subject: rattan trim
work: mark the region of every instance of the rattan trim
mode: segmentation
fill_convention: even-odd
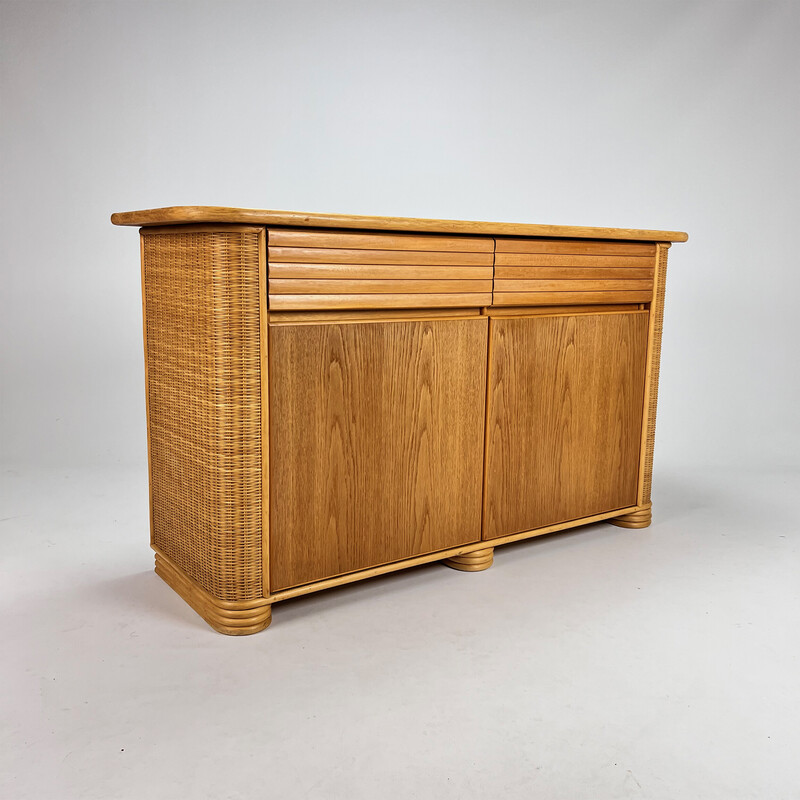
[[[155,553],[155,572],[194,610],[212,627],[219,632],[229,635],[245,635],[255,633],[266,628],[271,623],[271,606],[268,601],[263,600],[232,602],[219,601],[186,575],[171,559],[154,547]]]
[[[258,235],[259,261],[258,265],[259,295],[260,376],[261,444],[261,472],[262,492],[261,507],[262,513],[261,554],[262,596],[267,597],[270,593],[269,565],[270,551],[269,534],[270,530],[269,487],[269,385],[268,284],[267,261],[267,240],[268,234],[266,228],[261,228]]]
[[[476,558],[473,553],[485,553],[503,545],[602,521],[616,522],[611,518],[616,515],[621,520],[640,511],[640,507],[628,507],[502,537],[492,541],[491,547],[487,549],[487,541],[481,541],[406,559],[372,568],[357,571],[276,592],[270,596],[247,601],[223,601],[212,596],[157,547],[153,546],[155,553],[155,572],[174,590],[204,619],[216,630],[224,634],[239,635],[255,633],[267,627],[271,620],[271,605],[286,600],[431,562],[465,558],[468,562]]]
[[[648,350],[648,360],[646,376],[646,398],[644,411],[642,452],[640,464],[639,506],[649,506],[651,502],[651,494],[658,390],[666,281],[667,259],[669,245],[657,244],[654,298],[650,308],[651,322]]]
[[[610,523],[620,527],[634,529],[639,529],[647,527],[651,524],[652,517],[651,504],[648,505],[609,520]]]
[[[573,520],[566,521],[497,538],[490,541],[482,540],[473,543],[389,563],[379,566],[344,574],[314,582],[274,592],[269,598],[270,602],[275,603],[311,593],[420,565],[468,554],[478,550],[486,550],[489,543],[492,550],[503,545],[607,520],[616,516],[623,516],[636,510],[636,505]]]

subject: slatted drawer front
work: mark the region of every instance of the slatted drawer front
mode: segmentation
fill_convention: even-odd
[[[491,238],[393,233],[367,233],[306,229],[270,229],[268,233],[268,277],[269,307],[273,310],[368,308],[473,307],[490,305],[492,300],[494,243]]]
[[[630,303],[650,302],[652,298],[655,252],[655,245],[650,243],[510,238],[498,238],[496,242],[493,304],[501,306]]]

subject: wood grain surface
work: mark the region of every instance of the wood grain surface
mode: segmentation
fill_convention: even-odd
[[[626,267],[643,268],[652,267],[654,262],[653,256],[597,255],[583,255],[515,253],[508,253],[496,252],[494,262],[496,266],[532,266],[555,267],[559,266],[572,267],[606,267],[621,268]]]
[[[537,267],[534,271],[528,266],[496,266],[494,272],[494,278],[499,279],[548,279],[569,280],[576,279],[581,280],[604,279],[639,280],[648,279],[652,282],[654,274],[654,268],[652,263],[643,267]],[[482,276],[463,276],[477,278]]]
[[[490,311],[492,318],[514,316],[528,317],[538,315],[552,316],[557,314],[566,315],[611,313],[621,311],[632,311],[641,310],[643,304],[608,304],[600,306],[592,305],[571,304],[562,306],[511,306],[493,307]]]
[[[210,206],[173,206],[153,209],[113,213],[111,219],[112,224],[141,226],[204,223],[256,224],[269,226],[312,227],[410,232],[433,232],[447,234],[480,234],[494,236],[556,237],[623,240],[639,240],[645,242],[669,241],[682,242],[689,238],[685,232],[623,228],[507,223],[419,218],[320,213]]]
[[[350,231],[300,230],[270,230],[268,245],[269,307],[275,310],[297,310],[355,308],[400,308],[477,306],[490,304],[493,287],[494,242],[491,238],[354,232]]]
[[[650,302],[653,296],[656,245],[652,243],[566,240],[517,239],[496,239],[493,306],[520,305],[608,304]]]
[[[333,279],[337,280],[354,279],[430,279],[441,280],[464,279],[487,279],[491,281],[493,274],[493,266],[411,265],[383,264],[379,265],[363,264],[318,264],[275,262],[269,264],[270,277],[278,279]],[[635,274],[640,270],[626,270],[626,274],[618,277],[630,278],[641,277]],[[650,274],[642,277],[652,277],[652,269]]]
[[[550,305],[591,304],[619,304],[646,303],[651,301],[653,292],[650,288],[646,291],[626,290],[596,291],[524,291],[516,292],[494,291],[492,303],[496,306],[518,306],[531,305],[535,306]]]
[[[316,309],[373,309],[377,308],[398,309],[432,308],[489,306],[492,302],[492,293],[420,293],[326,294],[311,294],[293,295],[273,294],[269,295],[269,311]],[[638,300],[630,299],[630,303]],[[598,300],[587,302],[602,302]]]
[[[447,279],[443,280],[401,279],[354,279],[350,280],[334,279],[290,279],[270,278],[269,283],[269,292],[273,294],[304,294],[308,293],[329,294],[380,294],[415,293],[438,294],[478,292],[491,293],[493,288],[492,278],[481,280]]]
[[[655,247],[654,243],[636,242],[622,242],[571,240],[564,239],[554,240],[538,239],[496,238],[495,251],[499,253],[571,254],[602,255],[655,256]]]
[[[489,252],[455,252],[432,250],[374,250],[350,248],[327,248],[285,247],[273,246],[270,242],[269,249],[269,263],[289,262],[294,263],[350,264],[365,264],[369,265],[392,264],[422,265],[493,266],[493,254]]]
[[[580,280],[568,279],[541,279],[537,277],[525,279],[495,279],[494,284],[494,291],[501,292],[539,292],[614,291],[625,290],[642,291],[648,293],[652,293],[653,279],[631,280],[599,279]]]
[[[494,249],[493,239],[484,237],[456,236],[452,237],[426,234],[420,235],[401,233],[358,233],[350,231],[333,231],[301,229],[285,229],[277,228],[270,231],[270,245],[285,247],[366,249],[371,250],[384,250],[485,252],[491,253]]]
[[[470,319],[311,325],[271,324],[269,334],[270,370],[270,487],[271,586],[273,591],[442,549],[480,540],[487,332],[487,318]]]
[[[486,499],[483,536],[490,539],[636,504],[648,323],[647,311],[613,314],[491,319],[487,441]]]
[[[269,323],[314,324],[332,322],[362,323],[369,320],[387,321],[392,319],[413,320],[425,320],[435,318],[475,318],[483,316],[480,308],[422,308],[415,310],[385,308],[387,309],[356,309],[305,311],[269,311]],[[621,306],[622,311],[631,307]]]

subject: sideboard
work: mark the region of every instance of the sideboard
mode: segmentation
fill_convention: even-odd
[[[670,243],[688,239],[682,232],[339,215],[211,207],[174,207],[113,214],[113,224],[140,226],[151,531],[157,573],[218,632],[242,635],[267,628],[275,602],[435,560],[467,573],[487,569],[499,545],[602,520],[631,529],[650,525],[652,467],[667,254]]]

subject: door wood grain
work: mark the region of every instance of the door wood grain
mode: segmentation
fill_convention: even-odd
[[[270,378],[270,510],[271,588],[276,590],[480,540],[485,408],[487,318],[269,326]]]
[[[486,498],[483,538],[490,539],[636,504],[648,327],[648,311],[611,314],[498,318],[491,319]]]

